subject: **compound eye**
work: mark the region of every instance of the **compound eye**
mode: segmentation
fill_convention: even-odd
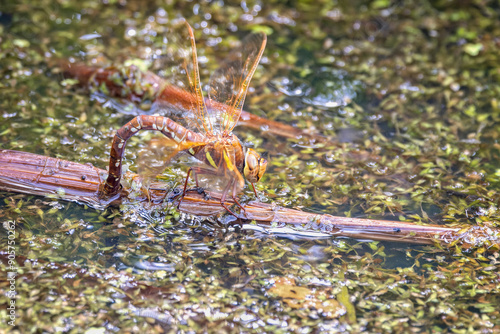
[[[246,163],[246,164],[250,170],[253,170],[257,168],[259,164],[259,162],[256,158],[254,154],[250,154],[247,156]]]
[[[259,159],[259,164],[257,176],[257,180],[260,180],[265,172],[267,168],[267,164],[268,164],[267,160],[261,157]]]
[[[254,183],[259,180],[263,173],[261,170],[261,157],[257,152],[252,149],[248,149],[245,156],[245,164],[243,172],[245,177],[249,182]]]

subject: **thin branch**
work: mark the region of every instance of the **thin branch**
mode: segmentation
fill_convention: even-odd
[[[193,96],[188,92],[179,90],[174,87],[169,85],[165,80],[150,71],[142,72],[135,66],[119,69],[115,67],[109,67],[103,68],[90,66],[80,63],[73,63],[63,60],[58,60],[53,63],[61,69],[64,75],[69,78],[73,78],[78,80],[80,85],[85,87],[106,85],[107,95],[120,98],[133,102],[140,101],[145,98],[150,99],[162,106],[162,103],[172,104],[185,103],[187,104],[193,102]],[[260,117],[243,110],[238,124],[250,128],[258,130],[266,129],[265,132],[287,138],[308,138],[315,142],[325,142],[328,138],[316,133],[311,133],[292,126]],[[212,106],[217,108],[217,105],[212,101]],[[143,89],[137,89],[138,84]],[[124,89],[125,86],[130,89]],[[218,108],[224,108],[220,105]]]
[[[245,215],[240,215],[240,222],[254,220],[257,224],[268,225],[275,222],[295,225],[303,229],[326,233],[333,236],[350,237],[358,239],[380,240],[419,244],[440,244],[444,247],[450,247],[459,244],[464,248],[484,246],[490,249],[500,249],[500,230],[489,227],[472,226],[452,227],[433,225],[419,225],[406,222],[351,218],[315,214],[292,209],[277,207],[271,204],[251,202],[244,205]],[[131,190],[125,186],[115,198],[104,201],[99,198],[99,191],[107,172],[88,164],[82,164],[34,154],[9,150],[0,150],[0,190],[43,196],[49,196],[85,204],[101,209],[109,205],[117,205],[125,201],[148,201],[152,204],[159,204],[174,200],[181,190],[166,191],[158,184],[152,184],[148,194],[131,198]],[[211,216],[223,213],[224,209],[220,205],[221,194],[211,191],[208,196],[190,191],[183,200],[179,208],[182,212],[198,216]],[[133,180],[137,175],[128,172],[124,179]],[[228,200],[227,205],[234,204]]]

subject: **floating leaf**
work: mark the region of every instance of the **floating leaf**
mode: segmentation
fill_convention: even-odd
[[[267,291],[271,294],[281,297],[286,304],[292,308],[297,309],[306,309],[317,310],[325,317],[331,319],[340,317],[346,313],[346,308],[336,300],[330,297],[325,291],[319,290],[312,290],[308,288],[295,285],[295,282],[292,278],[281,277],[274,280],[274,286]]]
[[[475,43],[477,44],[465,44],[464,47],[464,51],[468,54],[472,56],[477,56],[482,49],[483,49],[483,45],[479,43]]]

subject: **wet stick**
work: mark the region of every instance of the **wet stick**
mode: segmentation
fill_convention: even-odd
[[[247,218],[265,226],[277,222],[295,225],[341,237],[399,242],[427,245],[438,244],[445,248],[452,248],[459,243],[464,248],[484,247],[489,250],[499,249],[500,230],[476,226],[450,227],[435,225],[421,225],[405,222],[340,217],[314,214],[296,210],[276,207],[271,204],[256,202],[244,204]],[[170,199],[174,200],[180,191],[173,190],[169,192],[153,184],[150,189],[150,200],[147,196],[131,198],[131,189],[127,187],[122,188],[118,196],[110,202],[103,202],[99,197],[99,189],[107,173],[103,170],[87,164],[80,164],[64,160],[12,150],[0,150],[0,190],[43,196],[55,197],[65,200],[78,202],[101,209],[109,205],[118,205],[124,201],[132,200],[161,205]],[[211,216],[220,214],[223,210],[220,205],[221,193],[210,192],[210,198],[196,192],[189,192],[184,198],[180,207],[180,212],[200,216]],[[133,180],[137,175],[128,172],[126,179]],[[242,223],[248,220],[240,217]],[[233,204],[228,198],[227,205]]]

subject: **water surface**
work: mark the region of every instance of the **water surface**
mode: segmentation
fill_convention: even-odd
[[[376,1],[372,2],[291,1],[285,5],[275,2],[60,1],[8,1],[0,6],[0,147],[41,154],[105,168],[113,132],[132,118],[107,97],[93,95],[63,77],[50,64],[54,58],[70,58],[90,64],[146,64],[163,43],[162,28],[182,16],[195,28],[202,81],[206,82],[233,45],[254,30],[268,33],[268,47],[251,85],[244,109],[259,115],[332,138],[328,145],[317,145],[304,138],[289,140],[237,126],[235,131],[246,145],[268,154],[269,168],[258,189],[262,199],[282,206],[333,215],[451,225],[498,226],[498,121],[500,12],[497,5],[437,1],[430,3]],[[1,192],[1,222],[15,222],[18,268],[16,323],[20,331],[77,332],[83,328],[100,332],[408,332],[413,331],[500,332],[498,251],[485,246],[465,252],[459,248],[444,251],[437,248],[312,236],[276,227],[272,230],[227,225],[181,215],[174,208],[163,210],[137,206],[125,206],[101,211],[58,200]],[[164,176],[169,186],[183,181],[186,170],[181,162],[172,164]],[[139,149],[145,145],[145,138],[137,137],[129,143],[126,163],[134,170]],[[6,307],[0,308],[0,329],[9,329]],[[9,240],[5,232],[0,239],[2,250]],[[242,199],[253,199],[251,189],[246,189]],[[1,275],[9,271],[4,262]],[[9,303],[4,293],[1,305]]]

